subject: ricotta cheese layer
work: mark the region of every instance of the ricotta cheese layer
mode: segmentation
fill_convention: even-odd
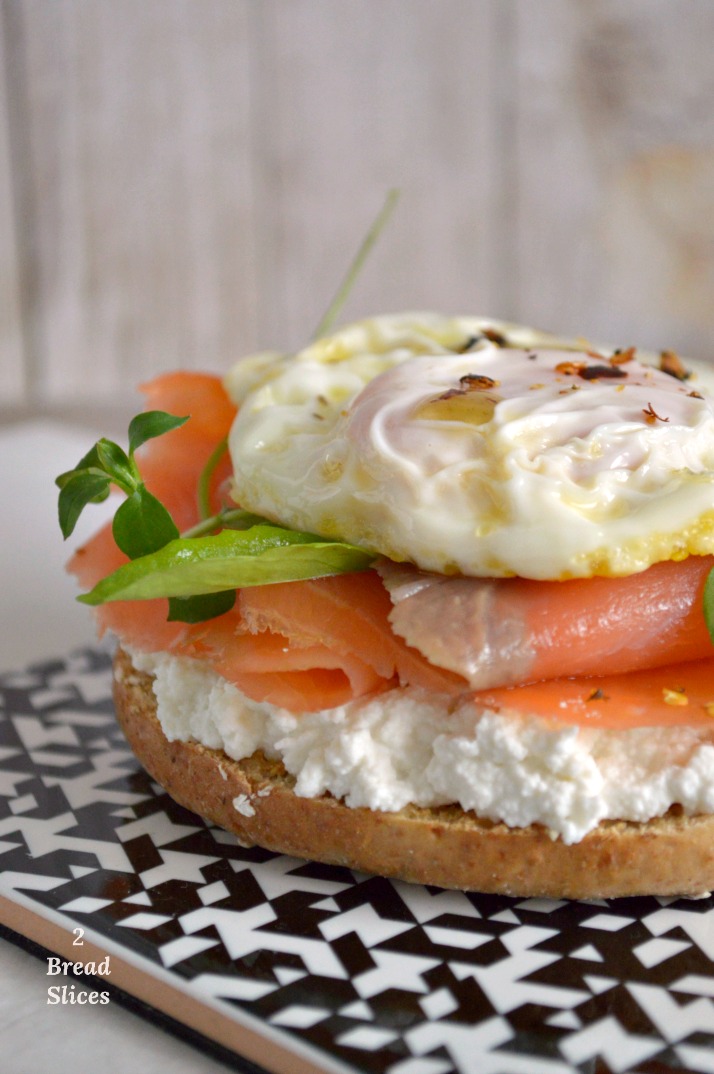
[[[505,711],[495,712],[479,708],[470,700],[453,701],[414,689],[397,689],[328,711],[296,715],[271,705],[247,699],[237,688],[194,659],[133,652],[134,667],[153,674],[159,721],[168,740],[195,741],[240,761],[258,750],[281,761],[296,781],[295,794],[310,798],[329,793],[351,806],[393,813],[411,803],[426,808],[455,803],[480,817],[518,827],[539,823],[568,844],[578,842],[604,819],[646,822],[679,803],[687,813],[714,813],[714,746],[711,731],[682,726],[617,730],[584,728]],[[241,812],[253,806],[240,802]]]

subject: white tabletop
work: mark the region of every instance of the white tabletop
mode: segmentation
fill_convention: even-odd
[[[67,546],[63,543],[57,520],[55,475],[74,466],[97,437],[94,432],[45,421],[0,427],[0,590],[3,595],[3,625],[0,634],[0,671],[16,670],[38,660],[60,656],[95,640],[89,611],[75,602],[76,587],[62,568],[69,554],[110,513],[107,504],[89,508]],[[171,1074],[218,1074],[226,1068],[114,1003],[104,1006],[47,1006],[46,964],[0,939],[0,1066],[4,1074],[120,1074],[154,1074],[157,1070]]]

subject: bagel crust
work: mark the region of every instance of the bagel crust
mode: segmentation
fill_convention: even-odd
[[[482,819],[454,805],[430,809],[410,806],[394,814],[347,806],[328,794],[314,799],[294,795],[294,780],[280,763],[259,753],[240,761],[197,743],[167,740],[157,718],[151,675],[135,670],[128,655],[119,648],[115,660],[114,693],[118,720],[130,746],[146,770],[178,803],[236,835],[241,842],[278,852],[416,883],[518,897],[609,898],[639,895],[700,896],[714,889],[714,815],[687,816],[675,806],[664,816],[645,823],[606,820],[576,844],[567,845],[539,825],[519,829]]]

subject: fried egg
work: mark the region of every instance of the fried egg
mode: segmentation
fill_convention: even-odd
[[[407,314],[379,317],[350,326],[294,355],[265,354],[242,360],[225,379],[228,392],[240,408],[229,438],[237,502],[250,510],[291,527],[358,544],[386,557],[445,574],[552,579],[637,573],[659,560],[714,553],[714,371],[702,365],[689,377],[667,373],[635,351],[611,352],[483,318]]]

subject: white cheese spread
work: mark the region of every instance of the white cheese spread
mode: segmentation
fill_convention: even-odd
[[[397,689],[328,711],[296,715],[272,705],[253,701],[198,661],[164,655],[133,653],[134,666],[154,674],[159,720],[168,740],[196,741],[240,761],[261,749],[267,757],[279,759],[296,781],[295,794],[310,798],[330,793],[350,806],[393,812],[411,803],[425,808],[454,803],[478,816],[517,827],[540,823],[566,843],[576,843],[604,819],[643,821],[662,815],[675,803],[690,813],[714,813],[714,731],[682,726],[617,730],[584,728],[503,711],[498,713],[477,708],[470,700],[449,704],[445,697],[411,689]],[[249,801],[235,803],[241,813],[253,808]]]

